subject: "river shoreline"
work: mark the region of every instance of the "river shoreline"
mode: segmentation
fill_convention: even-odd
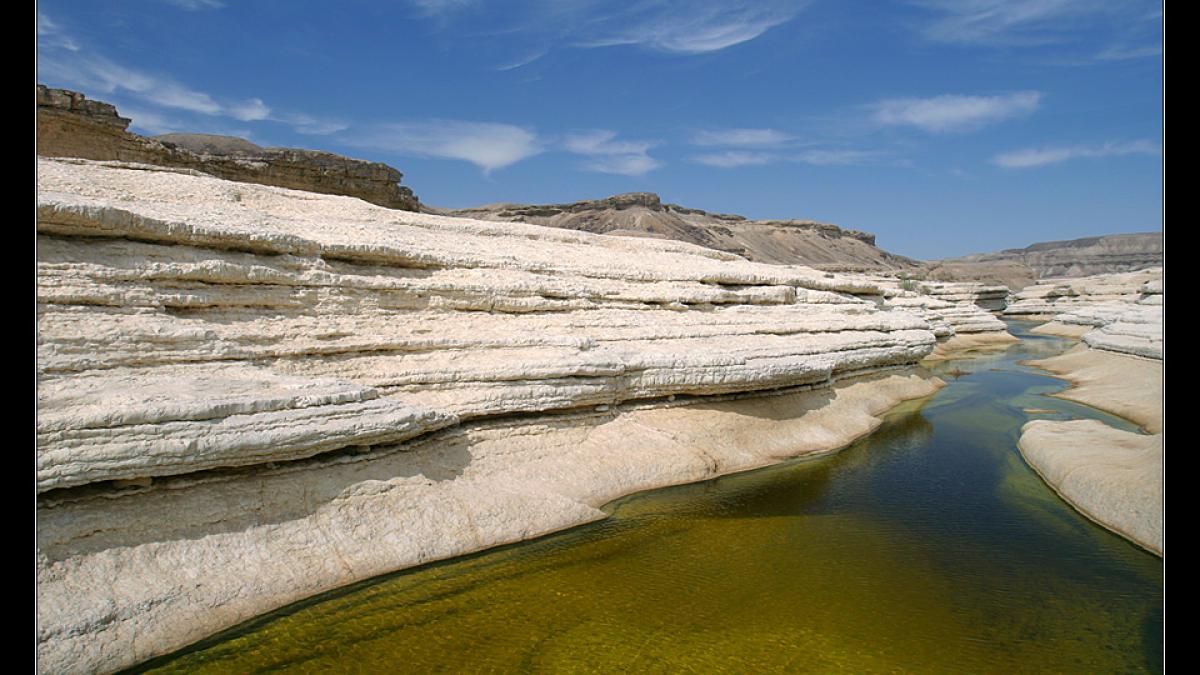
[[[1094,420],[1061,421],[1035,420],[1024,425],[1018,445],[1026,461],[1051,488],[1083,515],[1160,557],[1164,546],[1163,472],[1162,361],[1093,349],[1081,344],[1058,356],[1026,363],[1068,381],[1072,386],[1052,396],[1079,402],[1134,422],[1146,431],[1144,435],[1116,429]],[[1039,332],[1060,335],[1067,332],[1050,327]]]
[[[67,501],[41,509],[42,554],[67,557],[45,567],[39,577],[42,626],[56,628],[41,640],[41,663],[57,663],[67,670],[115,671],[185,646],[221,630],[304,598],[397,570],[541,536],[605,517],[599,506],[632,493],[749,470],[799,456],[815,456],[835,451],[878,427],[881,415],[902,401],[931,395],[943,382],[919,369],[877,373],[843,380],[831,388],[650,408],[631,405],[580,415],[549,416],[513,423],[478,423],[418,441],[380,458],[293,466],[186,485],[164,485],[114,500],[100,496]],[[98,626],[81,603],[96,594],[80,595],[75,589],[113,587],[117,612]],[[119,530],[93,532],[96,522],[121,523]],[[161,514],[172,513],[171,527],[161,529]]]
[[[402,662],[417,670],[557,671],[585,665],[589,670],[687,668],[700,672],[803,669],[816,670],[1019,670],[1034,662],[1049,670],[1158,671],[1154,606],[1161,603],[1161,577],[1153,558],[1087,522],[1022,462],[1012,439],[1029,414],[1021,410],[1056,385],[1053,379],[1016,363],[1062,344],[1057,340],[1029,340],[1005,354],[981,355],[937,369],[953,376],[938,394],[891,409],[879,429],[839,452],[661,490],[642,491],[602,506],[611,517],[549,537],[390,575],[274,613],[144,666],[154,673],[198,668],[248,672],[283,666],[322,671],[357,664]],[[1049,414],[1115,419],[1073,402],[1055,401]]]

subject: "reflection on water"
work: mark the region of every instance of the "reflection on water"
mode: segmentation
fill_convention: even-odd
[[[1021,425],[1032,417],[1064,419],[1096,417],[1131,430],[1133,426],[1078,404],[1043,396],[1064,386],[1016,362],[1051,355],[1068,343],[1023,332],[1029,326],[1014,322],[1012,331],[1026,338],[1007,352],[939,365],[964,372],[932,398],[902,405],[877,432],[830,458],[802,461],[626,498],[610,505],[611,519],[549,537],[385,577],[280,611],[148,666],[174,671],[251,672],[264,670],[414,672],[544,671],[847,672],[911,671],[974,672],[1050,671],[1059,672],[1159,671],[1162,667],[1162,561],[1094,525],[1063,504],[1025,465],[1015,446]],[[1023,408],[1050,409],[1054,414],[1025,414]]]

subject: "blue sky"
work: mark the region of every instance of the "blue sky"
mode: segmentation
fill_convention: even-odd
[[[314,2],[263,0],[87,0],[37,3],[38,81],[113,103],[140,134],[186,131],[238,135],[262,145],[309,147],[392,164],[426,204],[458,208],[493,202],[564,202],[632,191],[654,191],[671,203],[758,218],[808,218],[877,233],[879,246],[898,254],[930,259],[1100,234],[1162,229],[1162,4],[1132,0],[722,0],[509,0],[419,0]]]

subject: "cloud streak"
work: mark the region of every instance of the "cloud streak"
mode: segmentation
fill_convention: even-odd
[[[798,14],[803,4],[797,2],[736,3],[728,2],[694,2],[672,2],[644,3],[645,10],[630,17],[622,17],[623,28],[607,28],[606,33],[580,44],[586,47],[599,47],[619,45],[639,45],[660,51],[681,54],[699,54],[721,50],[757,38],[768,30],[791,20]]]
[[[1134,155],[1159,155],[1162,151],[1158,144],[1148,140],[1138,140],[1123,142],[1109,142],[1098,145],[1084,145],[1023,149],[1001,154],[994,157],[991,163],[1007,169],[1021,169],[1036,168],[1082,158],[1097,158]]]
[[[884,126],[905,126],[914,127],[930,133],[945,133],[971,131],[993,123],[1030,114],[1040,106],[1041,93],[1033,91],[1026,91],[1000,96],[945,95],[929,98],[909,98],[884,100],[869,106],[874,122]]]
[[[642,175],[663,165],[660,161],[650,156],[647,151],[660,143],[656,141],[625,141],[617,140],[617,132],[609,130],[591,130],[591,131],[568,134],[563,146],[569,152],[589,157],[583,166],[586,170],[607,173],[635,176]]]
[[[914,4],[932,13],[936,18],[924,26],[922,33],[927,39],[938,42],[965,44],[1001,44],[1028,45],[1061,42],[1072,32],[1089,27],[1091,23],[1106,21],[1118,26],[1153,16],[1154,3],[1135,0],[917,0]]]
[[[39,53],[39,77],[57,80],[93,94],[119,95],[125,93],[143,104],[207,116],[232,118],[242,121],[271,121],[287,124],[300,134],[328,134],[345,129],[346,125],[336,121],[320,119],[306,114],[275,111],[260,98],[236,99],[220,99],[208,93],[191,88],[168,77],[125,66],[99,55],[85,52],[63,29],[46,15],[38,13]],[[168,126],[162,113],[143,111],[141,126],[146,129],[179,128],[178,122],[172,121]],[[216,7],[214,3],[198,2],[196,9]]]
[[[415,122],[401,122],[378,125],[367,133],[359,135],[347,142],[359,147],[385,150],[406,155],[466,161],[476,165],[486,173],[501,169],[544,151],[544,144],[533,131],[510,124],[453,120],[431,120]]]
[[[764,165],[779,160],[779,156],[773,153],[735,150],[698,155],[691,158],[694,162],[718,168],[736,168],[744,166]]]
[[[795,140],[794,136],[778,130],[766,128],[735,128],[720,130],[702,130],[693,135],[692,143],[699,146],[746,147],[778,147]]]

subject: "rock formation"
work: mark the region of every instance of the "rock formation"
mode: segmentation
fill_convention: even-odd
[[[1060,356],[1030,363],[1070,380],[1074,386],[1056,395],[1114,413],[1140,425],[1148,434],[1125,432],[1094,420],[1061,421],[1035,420],[1024,425],[1019,445],[1027,461],[1062,497],[1090,518],[1155,553],[1163,554],[1163,418],[1162,414],[1163,340],[1163,288],[1160,267],[1131,273],[1097,275],[1073,280],[1054,280],[1023,290],[1004,313],[1019,316],[1036,316],[1053,319],[1034,331],[1082,339],[1082,344]]]
[[[343,157],[332,153],[289,148],[261,148],[245,140],[228,137],[180,134],[152,139],[125,131],[131,120],[119,116],[115,107],[106,103],[90,100],[80,93],[37,85],[37,154],[41,156],[123,161],[191,169],[229,180],[290,188],[326,194],[353,196],[384,207],[416,211],[421,205],[410,189],[399,185],[403,174],[388,165]]]
[[[1006,324],[992,313],[995,308],[1002,307],[1009,290],[1004,286],[993,286],[977,283],[942,283],[879,276],[870,278],[885,289],[885,305],[917,313],[928,321],[939,342],[927,360],[939,360],[971,351],[1005,348],[1018,340],[1008,332]]]
[[[1052,319],[1037,331],[1071,337],[1081,337],[1086,344],[1095,348],[1162,360],[1163,287],[1160,267],[1137,272],[1099,275],[1077,279],[1049,280],[1020,291],[1004,311],[1007,316]]]
[[[1109,235],[1071,240],[1036,243],[1022,249],[1009,249],[995,253],[978,254],[939,261],[944,265],[953,265],[963,268],[960,273],[974,265],[1023,264],[1031,268],[1038,278],[1090,276],[1105,273],[1127,272],[1164,265],[1163,233],[1159,232]]]
[[[892,254],[875,247],[875,235],[808,220],[747,220],[743,216],[713,213],[662,202],[658,195],[650,193],[629,193],[602,199],[562,204],[537,205],[495,204],[473,208],[453,210],[426,209],[434,213],[486,220],[529,223],[588,232],[678,240],[736,254],[754,261],[781,264],[799,264],[830,271],[916,270],[921,264],[917,261]]]
[[[901,400],[931,394],[940,383],[914,367],[937,341],[928,320],[884,301],[889,290],[865,277],[759,263],[681,242],[604,236],[526,224],[486,222],[385,209],[360,200],[223,180],[197,172],[128,162],[42,159],[38,163],[38,655],[44,671],[110,671],[129,666],[286,603],[395,569],[526,538],[602,517],[597,506],[629,492],[718,475],[841,446],[878,425],[877,415]]]

